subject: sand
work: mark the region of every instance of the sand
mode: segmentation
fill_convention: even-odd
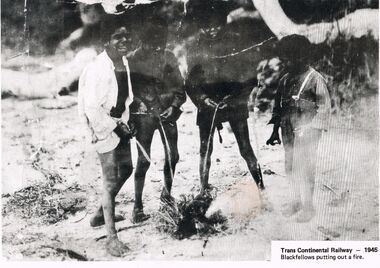
[[[210,176],[210,183],[218,189],[220,201],[218,206],[232,217],[229,222],[229,228],[224,232],[208,237],[195,236],[181,241],[159,232],[155,227],[154,217],[144,224],[132,225],[131,220],[133,201],[133,176],[128,180],[117,199],[117,212],[125,215],[126,220],[116,224],[117,228],[124,228],[119,233],[120,238],[132,250],[120,260],[269,260],[272,240],[378,240],[378,132],[373,130],[363,131],[359,130],[333,129],[323,135],[320,151],[316,156],[318,161],[317,182],[315,195],[316,215],[309,223],[297,223],[294,217],[284,217],[281,212],[284,206],[289,200],[289,186],[284,169],[284,152],[282,146],[269,147],[264,144],[272,131],[266,124],[270,115],[251,114],[249,121],[251,141],[263,171],[271,175],[264,175],[266,189],[261,196],[253,184],[247,167],[240,155],[234,137],[227,123],[222,131],[223,145],[215,139]],[[79,259],[75,254],[67,254],[61,249],[69,249],[90,260],[107,260],[118,259],[105,254],[104,239],[97,239],[105,234],[104,228],[90,228],[89,223],[90,214],[95,211],[100,199],[101,176],[99,163],[95,152],[84,145],[85,136],[77,115],[77,106],[71,106],[65,109],[44,109],[41,100],[20,100],[9,98],[2,101],[2,173],[3,205],[9,200],[9,194],[34,183],[46,180],[45,176],[32,165],[37,162],[45,170],[58,172],[67,185],[77,183],[86,191],[87,201],[86,209],[71,215],[67,219],[51,225],[43,224],[37,219],[23,219],[11,212],[3,215],[2,225],[3,257],[12,260],[58,260]],[[188,101],[184,106],[184,112],[178,122],[180,160],[178,164],[173,187],[173,194],[176,198],[181,194],[197,194],[199,189],[198,163],[199,138],[195,119],[196,115],[194,106]],[[152,164],[147,174],[143,198],[146,213],[155,214],[159,206],[159,197],[163,182],[163,148],[157,132],[152,149]],[[136,164],[136,147],[133,141],[133,159]]]

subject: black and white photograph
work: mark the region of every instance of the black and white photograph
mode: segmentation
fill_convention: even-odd
[[[2,258],[4,262],[26,261],[270,261],[281,257],[284,263],[292,264],[291,259],[312,260],[367,259],[367,255],[379,257],[380,248],[369,246],[379,241],[379,0],[1,0],[1,149]],[[272,246],[273,242],[315,241],[326,246],[322,249],[310,244],[310,248],[281,248],[283,255],[274,257]],[[362,248],[344,249],[344,241],[368,241]],[[341,242],[342,247],[328,247]]]

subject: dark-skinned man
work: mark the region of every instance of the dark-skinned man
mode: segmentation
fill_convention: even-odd
[[[130,51],[129,47],[131,35],[123,25],[123,20],[119,17],[109,15],[102,23],[101,32],[105,50],[91,63],[85,69],[79,79],[79,91],[78,98],[79,114],[86,124],[88,132],[88,137],[98,153],[103,173],[103,184],[101,205],[92,217],[90,223],[94,227],[105,224],[107,234],[106,249],[108,253],[114,256],[121,256],[128,251],[128,247],[118,239],[114,221],[122,220],[122,216],[115,216],[115,197],[125,182],[132,174],[133,168],[131,157],[130,139],[134,134],[128,124],[130,115],[129,107],[133,98],[129,68],[129,64],[125,56]]]
[[[241,38],[237,31],[232,30],[228,31],[226,26],[228,11],[228,7],[224,6],[226,2],[218,1],[206,2],[195,0],[189,2],[189,10],[193,10],[190,21],[198,22],[200,29],[197,40],[188,47],[187,59],[188,65],[188,72],[185,89],[189,97],[198,109],[197,120],[200,136],[200,164],[199,168],[201,185],[200,197],[208,193],[209,187],[209,173],[211,165],[211,156],[213,149],[213,138],[215,129],[222,129],[222,122],[228,122],[236,139],[241,155],[246,162],[249,170],[254,180],[260,189],[264,189],[264,186],[258,162],[250,143],[247,119],[249,115],[247,105],[250,93],[257,84],[256,78],[252,71],[255,59],[252,55],[256,54],[256,50],[252,50],[245,53],[235,53],[237,41]]]
[[[313,203],[318,146],[323,130],[327,130],[328,126],[331,104],[326,81],[324,77],[309,65],[310,59],[311,44],[307,38],[299,35],[291,35],[285,37],[278,42],[277,50],[280,60],[285,64],[285,74],[281,79],[276,94],[272,117],[269,123],[274,124],[273,131],[267,142],[268,145],[280,144],[279,128],[281,128],[282,139],[285,151],[285,169],[290,182],[291,191],[292,191],[291,201],[283,211],[285,216],[290,216],[298,213],[295,219],[299,222],[305,222],[309,221],[314,217],[315,211]]]
[[[133,121],[136,127],[136,139],[141,146],[138,146],[138,157],[135,175],[135,204],[133,216],[134,222],[140,222],[145,220],[150,216],[144,214],[142,197],[146,174],[150,165],[150,152],[154,133],[157,129],[160,134],[165,153],[164,176],[164,185],[161,195],[161,200],[169,204],[173,202],[171,195],[172,184],[176,166],[179,159],[177,144],[178,136],[176,121],[181,113],[180,108],[187,98],[183,86],[183,80],[180,73],[177,60],[173,54],[166,49],[168,30],[166,22],[158,17],[153,17],[146,20],[145,27],[137,34],[141,41],[141,45],[130,58],[131,66],[131,74],[134,96],[134,102],[131,107]]]

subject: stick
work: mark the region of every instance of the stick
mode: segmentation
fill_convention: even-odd
[[[269,41],[273,39],[274,39],[274,37],[270,37],[272,38],[269,38],[265,40],[260,43],[253,45],[240,51],[233,53],[225,55],[217,56],[213,56],[210,58],[215,58],[220,59],[229,57],[234,56],[235,56],[242,53],[254,48],[260,46]]]
[[[59,247],[55,247],[47,245],[43,245],[42,247],[46,248],[50,248],[57,251],[58,253],[62,253],[66,254],[71,258],[76,259],[80,261],[88,261],[88,258],[85,256],[81,254],[74,251],[75,250],[61,248]]]
[[[324,184],[323,184],[322,185],[332,192],[336,195],[338,194],[329,186]]]
[[[81,218],[75,221],[73,221],[73,223],[77,223],[81,221],[85,218],[86,218],[86,217],[88,214],[88,210],[86,210],[85,213],[85,215]]]
[[[122,227],[117,230],[117,233],[125,230],[132,229],[140,227],[147,225],[147,223],[142,224],[136,225]],[[95,241],[98,241],[106,238],[107,237],[106,235],[102,235],[102,236],[95,238]]]
[[[206,169],[207,162],[209,150],[211,142],[211,139],[213,135],[213,131],[216,117],[217,112],[220,105],[220,103],[219,102],[215,108],[215,109],[212,120],[210,131],[207,144],[206,152],[206,156],[202,164],[203,166],[203,171],[207,170]],[[202,175],[204,175],[203,173]]]
[[[171,163],[171,152],[170,147],[168,143],[168,141],[165,130],[163,126],[161,118],[158,115],[159,123],[159,124],[162,130],[165,142],[165,145],[168,156],[168,162],[170,170],[171,177],[172,181],[174,178],[174,174],[173,169]]]
[[[143,155],[150,164],[151,162],[151,160],[148,154],[144,148],[141,144],[137,139],[135,139],[136,141],[137,146],[138,146],[141,151]]]

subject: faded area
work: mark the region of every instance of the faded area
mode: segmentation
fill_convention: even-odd
[[[283,71],[282,64],[276,56],[275,38],[261,46],[255,46],[275,35],[266,24],[253,3],[265,1],[229,0],[240,5],[228,15],[227,30],[233,34],[233,42],[223,42],[228,53],[226,71],[258,78],[260,85],[255,106],[251,95],[249,124],[251,143],[260,163],[266,188],[261,195],[252,180],[245,162],[240,156],[237,144],[228,124],[224,124],[222,145],[215,136],[210,179],[217,195],[208,214],[219,210],[228,220],[218,233],[207,235],[198,234],[181,240],[159,230],[159,199],[163,183],[164,152],[158,133],[154,136],[152,147],[152,163],[147,175],[143,198],[145,212],[154,216],[146,222],[134,225],[131,221],[134,198],[133,174],[117,196],[116,212],[125,216],[126,220],[116,223],[120,239],[132,250],[120,260],[270,260],[271,240],[379,240],[379,164],[378,41],[370,33],[357,39],[339,32],[335,40],[315,45],[311,53],[313,66],[327,77],[332,103],[333,115],[328,132],[323,133],[319,149],[314,156],[317,163],[316,190],[315,195],[316,215],[309,223],[297,223],[294,216],[289,218],[282,215],[283,208],[290,200],[290,186],[284,171],[284,151],[282,146],[271,147],[264,145],[272,130],[267,124],[276,87]],[[115,260],[104,249],[106,232],[103,227],[91,228],[89,222],[90,216],[99,205],[102,182],[100,164],[93,149],[85,145],[85,131],[79,122],[77,111],[77,80],[84,66],[94,58],[99,51],[99,17],[105,12],[97,6],[81,6],[75,1],[29,1],[28,28],[24,31],[25,15],[23,1],[3,0],[2,5],[1,121],[2,139],[2,255],[9,260]],[[178,144],[180,157],[173,184],[173,195],[179,201],[182,195],[196,195],[199,191],[199,139],[195,108],[189,99],[183,107],[184,111],[178,122],[179,138]],[[286,19],[307,29],[315,23],[342,21],[346,16],[361,13],[364,8],[371,13],[378,12],[378,1],[357,0],[347,1],[350,5],[339,5],[343,1],[305,0],[264,0],[281,8]],[[192,45],[200,29],[187,26],[179,36],[177,31],[184,20],[183,0],[178,0],[158,11],[168,18],[169,36],[168,47],[174,51],[181,65],[181,71],[186,74],[186,46]],[[132,157],[135,166],[137,155],[136,143],[132,140]]]
[[[266,189],[259,202],[257,189],[251,180],[244,162],[240,157],[233,135],[227,125],[222,131],[224,144],[215,143],[209,182],[218,189],[219,205],[228,217],[232,210],[234,217],[229,219],[227,231],[207,237],[196,235],[184,240],[178,240],[158,231],[156,217],[141,225],[134,225],[130,222],[133,205],[133,179],[129,179],[117,199],[117,211],[125,216],[127,220],[117,223],[120,239],[128,244],[131,250],[124,260],[261,260],[270,259],[270,243],[274,240],[378,240],[378,130],[375,124],[367,124],[367,129],[352,121],[349,126],[346,119],[332,124],[332,128],[323,136],[319,152],[315,156],[318,162],[317,182],[315,200],[317,207],[316,217],[309,223],[296,223],[295,219],[282,216],[281,212],[289,197],[289,185],[284,172],[283,147],[268,147],[263,144],[272,130],[266,125],[269,115],[259,115],[255,113],[249,118],[251,139],[261,164],[266,185]],[[94,152],[84,147],[84,135],[77,119],[76,106],[65,109],[42,110],[43,100],[21,101],[13,99],[2,100],[2,123],[3,143],[2,160],[3,214],[2,227],[3,256],[9,259],[37,260],[42,259],[57,260],[70,259],[109,260],[104,249],[104,228],[90,228],[89,223],[90,214],[94,212],[100,199],[100,167]],[[23,218],[16,209],[8,211],[6,205],[16,191],[28,186],[43,183],[54,174],[63,180],[54,184],[51,188],[72,193],[57,204],[65,204],[68,209],[63,218],[52,224],[47,224],[42,216],[38,217]],[[192,103],[186,102],[184,114],[178,122],[180,160],[173,187],[173,194],[177,199],[180,194],[197,194],[199,182],[198,173],[198,130],[195,124],[195,111]],[[147,176],[144,197],[146,212],[156,215],[159,207],[159,196],[163,181],[163,152],[159,138],[155,135],[152,150],[152,164]],[[377,108],[366,112],[367,117],[377,118]],[[367,107],[377,107],[377,98],[366,102]],[[261,202],[261,210],[248,210]],[[24,211],[36,209],[25,204]],[[134,145],[133,158],[136,158],[137,151]],[[84,207],[76,201],[84,199]],[[50,198],[54,201],[57,195],[52,194]],[[65,101],[69,103],[72,97],[67,97]],[[227,205],[233,201],[235,206]]]

